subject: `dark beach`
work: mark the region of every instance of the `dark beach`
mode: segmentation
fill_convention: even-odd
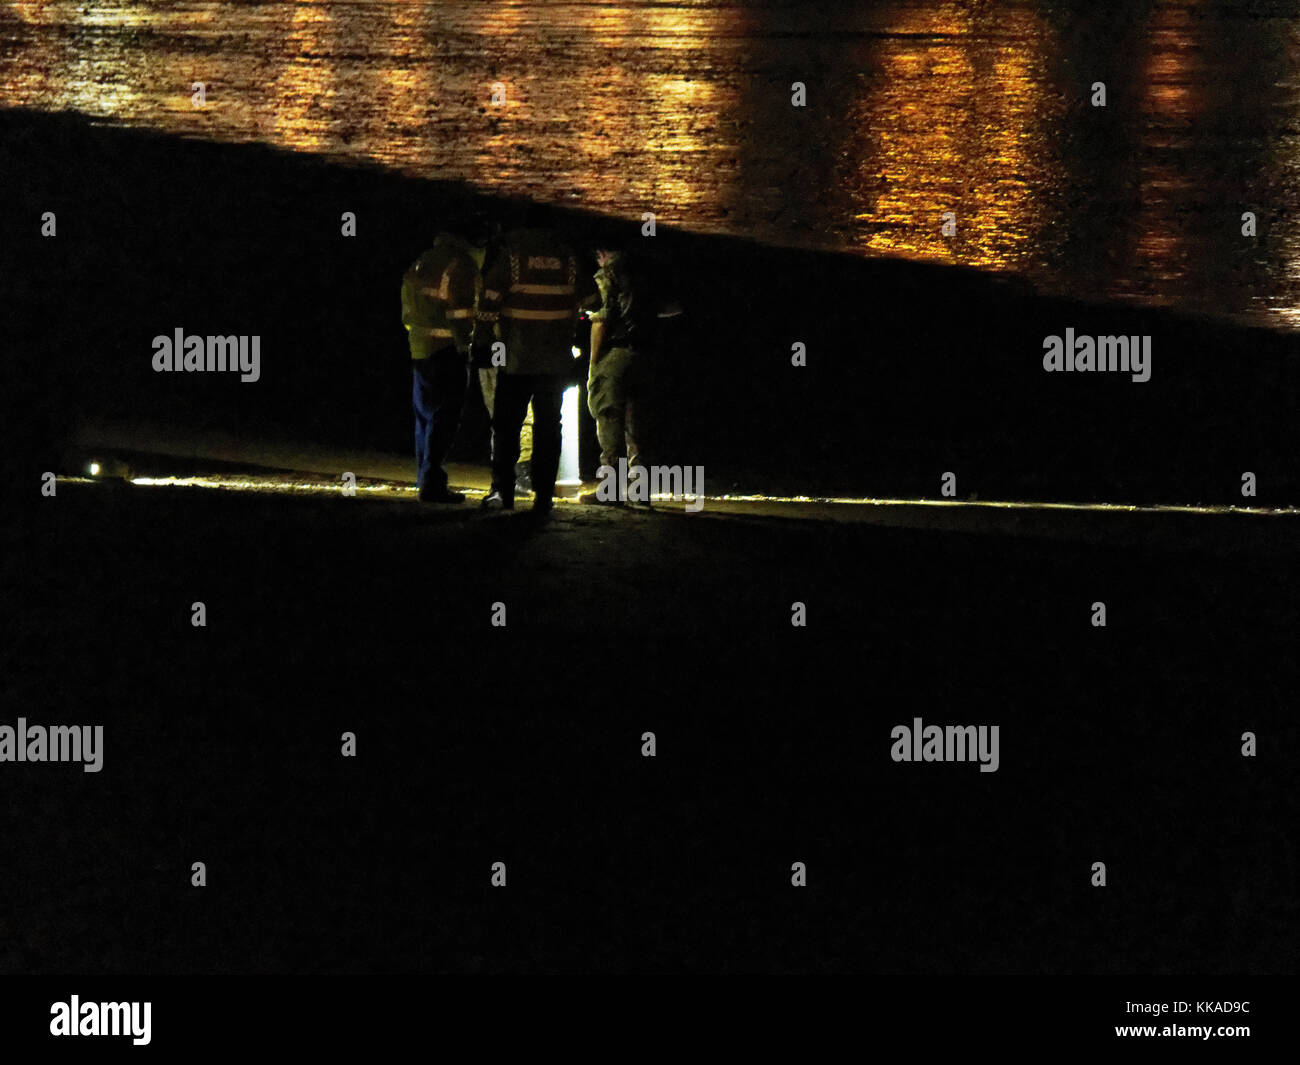
[[[75,116],[2,113],[10,483],[21,490],[5,531],[5,718],[105,723],[105,770],[7,765],[0,846],[4,882],[0,969],[12,973],[365,972],[1283,972],[1296,961],[1293,635],[1298,617],[1292,516],[1040,512],[1024,524],[903,509],[845,523],[798,510],[630,513],[562,505],[549,526],[386,498],[244,493],[63,480],[54,499],[39,496],[39,472],[82,473],[88,425],[168,426],[167,441],[138,430],[132,457],[168,471],[272,473],[260,455],[286,439],[305,452],[404,454],[409,433],[406,354],[397,314],[397,282],[442,213],[474,200],[511,220],[523,205],[475,199],[467,189],[253,147],[222,146],[92,124]],[[966,270],[784,250],[665,229],[655,239],[688,308],[664,357],[660,452],[666,461],[705,465],[711,491],[938,499],[940,473],[955,470],[962,499],[1240,504],[1241,471],[1257,472],[1261,507],[1296,504],[1294,337],[1165,312],[1069,302]],[[1066,328],[1153,336],[1152,381],[1054,379],[1041,371],[1042,337]],[[150,338],[176,328],[262,335],[261,381],[152,373]],[[914,720],[1000,724],[1001,768],[891,762],[890,728]],[[637,223],[574,213],[564,220],[584,249],[602,232],[633,240]],[[471,466],[486,460],[485,426],[471,415],[453,458]],[[215,431],[245,442],[242,462],[192,443]],[[507,892],[487,886],[493,861],[509,865]],[[808,863],[809,889],[790,889],[792,862]],[[40,238],[43,210],[58,212],[58,238]],[[358,237],[339,237],[341,211],[357,212]],[[191,862],[207,862],[209,887],[190,888]],[[1092,862],[1108,863],[1110,887],[1089,886]],[[358,734],[358,758],[338,757],[342,732]],[[808,367],[790,367],[793,341],[808,344]],[[207,628],[190,626],[191,602],[206,602]],[[1245,730],[1259,735],[1257,758],[1239,754]],[[1108,603],[1107,628],[1089,624],[1096,600]],[[791,627],[791,603],[807,605],[808,627]],[[643,732],[656,732],[658,756],[641,758]],[[510,611],[506,629],[488,623],[496,601]]]
[[[656,461],[704,465],[710,490],[937,499],[943,472],[956,473],[958,499],[1288,505],[1297,502],[1297,336],[1165,311],[1043,297],[1023,282],[952,267],[788,250],[661,228],[653,239],[640,237],[640,217],[622,220],[569,212],[560,216],[576,243],[587,251],[598,235],[647,250],[665,264],[687,313],[670,321],[662,358]],[[86,421],[163,423],[181,434],[212,429],[261,438],[404,453],[407,449],[405,349],[396,294],[402,272],[427,243],[440,215],[475,203],[510,224],[524,204],[483,199],[461,185],[405,178],[373,167],[346,167],[265,147],[218,145],[96,124],[74,116],[0,113],[5,156],[5,248],[14,406],[39,455],[68,446]],[[189,332],[261,335],[263,371],[259,382],[153,372],[151,338],[179,327]],[[1079,335],[1150,335],[1152,378],[1141,384],[1119,373],[1044,373],[1044,338],[1072,328]],[[453,460],[478,461],[487,454],[481,404],[471,403]],[[594,474],[594,437],[585,419],[583,473]],[[45,210],[57,213],[58,238],[42,238],[39,220]],[[343,211],[357,213],[357,237],[339,235]],[[1257,497],[1242,499],[1242,473],[1257,475]],[[793,343],[806,344],[807,366],[791,366]]]

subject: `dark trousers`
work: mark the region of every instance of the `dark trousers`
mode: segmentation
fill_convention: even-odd
[[[501,370],[498,375],[493,418],[493,489],[509,500],[513,498],[515,478],[515,459],[519,452],[520,431],[531,399],[534,414],[533,449],[531,474],[536,504],[549,507],[554,491],[561,453],[561,404],[567,381],[559,375],[513,375]]]
[[[413,360],[413,405],[415,420],[415,449],[417,472],[417,483],[420,488],[447,489],[447,475],[442,465],[458,429],[468,380],[466,358],[451,346],[434,353],[425,359]]]

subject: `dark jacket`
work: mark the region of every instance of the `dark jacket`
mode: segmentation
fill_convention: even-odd
[[[475,344],[490,343],[494,335],[506,344],[506,372],[512,374],[571,374],[573,365],[572,351],[578,308],[576,289],[577,258],[574,252],[555,231],[540,229],[525,229],[507,233],[498,255],[485,272],[474,334]]]
[[[615,253],[608,265],[599,269],[594,276],[600,292],[601,306],[589,315],[591,320],[605,322],[605,344],[610,349],[620,347],[636,350],[652,347],[657,327],[656,309],[641,271],[634,268],[624,253]]]

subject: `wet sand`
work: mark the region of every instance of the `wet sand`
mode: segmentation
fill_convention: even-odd
[[[1296,962],[1293,666],[1296,570],[1277,556],[1151,543],[1087,544],[946,530],[559,508],[552,524],[368,498],[324,499],[64,483],[6,555],[6,715],[106,725],[104,770],[8,765],[0,844],[6,901],[0,963],[5,972],[629,971],[980,972],[1281,972]],[[1001,725],[1000,769],[891,762],[891,727],[914,719]],[[509,889],[488,888],[489,865],[507,861]],[[1111,888],[1087,886],[1094,860],[1107,861]],[[809,889],[789,888],[791,862],[807,862]],[[1244,729],[1260,735],[1258,759],[1239,756]],[[1090,627],[1090,603],[1108,601],[1108,628]],[[339,757],[341,732],[357,732],[358,759]],[[188,886],[194,860],[208,862],[209,887]],[[808,627],[791,627],[791,602],[806,604]],[[643,732],[657,734],[657,758],[640,757]],[[193,601],[206,602],[207,627],[190,626]],[[507,604],[507,627],[489,625],[493,602]]]

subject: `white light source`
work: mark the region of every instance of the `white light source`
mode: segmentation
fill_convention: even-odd
[[[579,467],[578,408],[578,386],[574,385],[564,391],[562,403],[562,451],[557,480],[557,485],[580,486],[581,482]]]
[[[91,476],[98,476],[101,469],[100,465],[96,462],[91,462],[88,467],[88,470]]]

